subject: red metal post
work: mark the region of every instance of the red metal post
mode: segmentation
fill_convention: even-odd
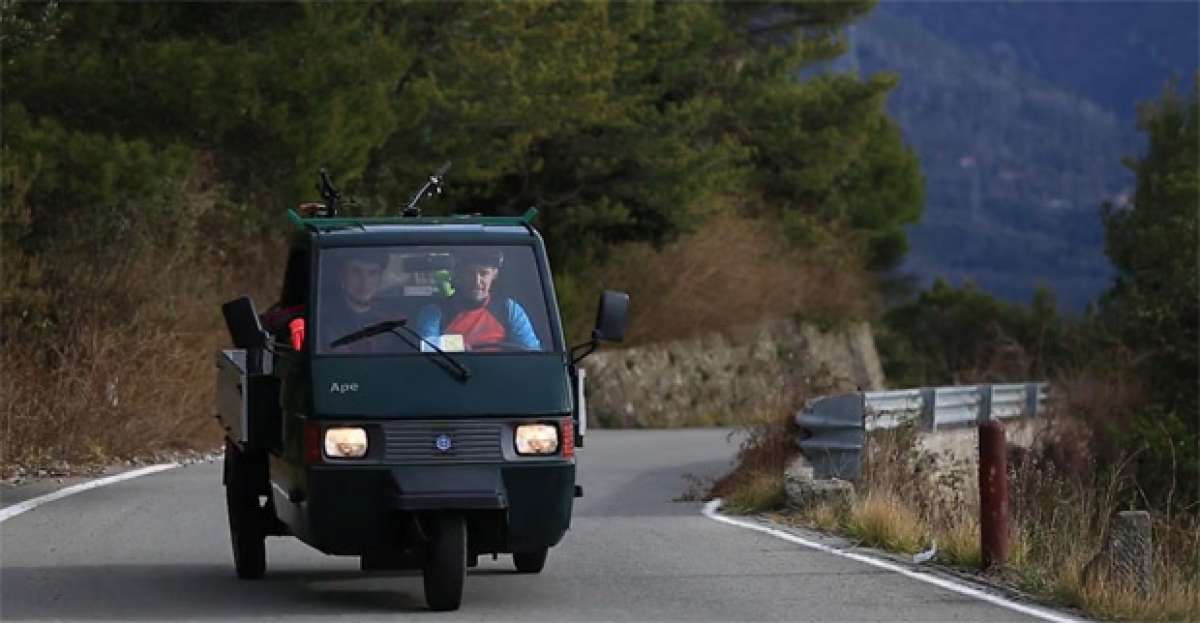
[[[1009,504],[1005,433],[1001,422],[992,420],[979,425],[979,479],[980,495],[982,568],[987,569],[1002,565],[1007,561],[1009,546],[1008,512]]]

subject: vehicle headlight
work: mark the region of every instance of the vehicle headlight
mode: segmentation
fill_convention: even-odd
[[[545,455],[555,453],[558,449],[558,431],[554,425],[544,424],[518,425],[515,430],[515,440],[516,452],[520,455]]]
[[[365,456],[368,446],[368,439],[365,429],[358,427],[331,427],[325,431],[324,446],[325,456],[332,458],[359,458]]]

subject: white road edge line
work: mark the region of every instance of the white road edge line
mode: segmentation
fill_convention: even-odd
[[[890,571],[954,592],[1053,623],[1082,623],[1083,620],[1035,607],[1023,604],[936,576],[915,571],[897,564],[860,553],[843,551],[784,531],[729,517],[718,512],[721,503],[721,499],[714,499],[703,506],[703,515],[716,521],[767,534],[800,545]]]
[[[51,493],[14,504],[0,509],[0,523],[43,505],[78,493],[178,467],[178,463],[171,463],[157,464],[90,481],[67,487]]]

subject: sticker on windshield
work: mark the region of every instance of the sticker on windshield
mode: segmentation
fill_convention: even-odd
[[[451,352],[464,352],[465,346],[463,335],[459,334],[443,334],[430,340],[444,351]],[[421,347],[421,352],[434,352],[429,344],[422,342]]]

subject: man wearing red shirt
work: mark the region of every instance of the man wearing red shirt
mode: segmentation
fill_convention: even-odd
[[[540,350],[541,346],[527,314],[521,305],[510,298],[493,296],[493,286],[503,266],[503,253],[498,250],[481,249],[462,252],[457,259],[453,278],[454,294],[442,304],[425,306],[418,315],[417,330],[422,336],[436,344],[444,334],[461,336],[463,346],[468,350]]]

